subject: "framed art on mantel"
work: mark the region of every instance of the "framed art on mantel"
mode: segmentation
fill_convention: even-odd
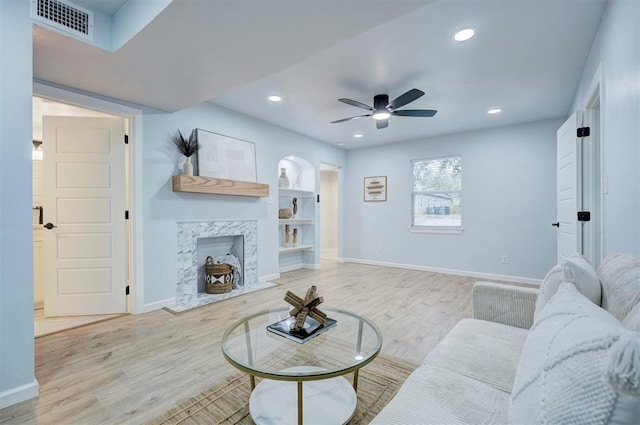
[[[207,131],[200,129],[196,129],[196,138],[200,148],[197,153],[197,175],[202,176],[250,182],[257,182],[255,147],[254,143]]]
[[[387,176],[377,176],[375,177],[364,177],[364,202],[381,201],[387,201]]]

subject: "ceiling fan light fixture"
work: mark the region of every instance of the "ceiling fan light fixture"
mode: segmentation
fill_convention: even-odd
[[[466,41],[472,38],[475,34],[475,30],[472,28],[464,28],[464,29],[457,31],[454,36],[454,40],[461,42]]]
[[[373,119],[378,120],[383,120],[387,119],[392,115],[387,111],[376,111],[372,116]]]

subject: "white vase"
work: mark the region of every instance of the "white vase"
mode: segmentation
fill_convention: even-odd
[[[193,176],[193,166],[191,162],[191,157],[186,157],[182,169],[182,174],[184,175]]]
[[[281,168],[281,173],[279,177],[278,183],[278,187],[281,188],[289,188],[290,183],[286,173],[286,168]]]

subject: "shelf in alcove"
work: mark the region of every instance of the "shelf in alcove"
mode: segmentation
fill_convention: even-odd
[[[287,248],[281,247],[279,249],[279,253],[284,253],[300,251],[313,251],[314,248],[313,245],[300,245],[296,247]]]
[[[301,190],[295,189],[291,189],[279,188],[279,194],[280,196],[301,197],[311,197],[315,196],[315,192],[313,191]]]
[[[259,197],[269,197],[269,185],[267,184],[225,179],[215,178],[200,176],[175,175],[172,178],[174,192],[181,192],[224,195]]]
[[[314,220],[310,218],[299,218],[295,219],[279,219],[279,223],[282,225],[287,224],[313,224]]]

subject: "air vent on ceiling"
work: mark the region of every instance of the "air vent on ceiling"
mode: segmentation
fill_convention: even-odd
[[[78,6],[70,2],[62,0],[31,0],[31,12],[32,18],[74,36],[93,41],[93,23],[94,19],[93,12]]]

